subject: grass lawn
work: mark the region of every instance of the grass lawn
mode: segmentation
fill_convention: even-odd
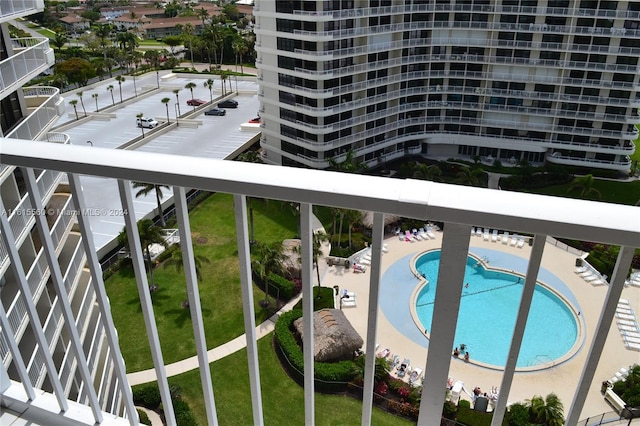
[[[38,27],[34,30],[40,34],[44,35],[44,36],[52,39],[55,38],[56,34],[56,33],[46,28],[40,27]]]
[[[190,215],[195,254],[209,259],[210,263],[203,263],[201,272],[204,278],[199,285],[205,332],[208,348],[216,347],[244,333],[242,302],[232,196],[225,194],[215,194],[194,209]],[[165,364],[175,362],[196,354],[189,310],[181,307],[182,301],[187,299],[185,283],[183,273],[176,271],[175,266],[162,264],[154,269],[155,284],[160,288],[153,294],[153,306]],[[131,268],[124,268],[104,282],[111,302],[111,307],[128,373],[153,367],[136,285]],[[290,209],[283,209],[280,202],[265,202],[253,200],[256,240],[267,243],[295,237],[296,226]],[[258,307],[257,303],[265,294],[254,286],[254,297],[256,313],[256,323],[261,323],[274,312]]]
[[[158,41],[154,39],[142,39],[138,41],[138,45],[143,46],[152,46],[165,47],[169,47],[165,43]]]
[[[634,141],[636,148],[636,149],[633,155],[630,156],[631,160],[640,161],[640,137]],[[640,126],[636,125],[636,129],[637,127],[640,131]]]
[[[265,424],[304,424],[304,389],[288,377],[282,368],[272,346],[273,333],[258,341],[264,416]],[[247,362],[247,353],[244,349],[238,352],[211,364],[211,371],[216,408],[220,425],[244,425],[253,424]],[[359,400],[347,396],[320,394],[316,392],[315,399],[316,425],[354,425],[360,423],[362,404]],[[169,379],[170,383],[181,387],[182,398],[189,404],[199,424],[207,424],[198,370],[195,370]],[[372,422],[375,426],[396,425],[410,425],[414,423],[374,408]]]
[[[640,181],[625,182],[596,179],[593,187],[598,190],[601,194],[600,198],[593,194],[586,198],[586,199],[619,204],[633,205],[640,200]],[[568,184],[547,187],[528,191],[535,193],[570,198],[581,198],[579,195],[580,191],[577,190],[567,193]]]

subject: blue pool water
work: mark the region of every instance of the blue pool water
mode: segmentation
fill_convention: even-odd
[[[465,344],[472,359],[483,363],[501,367],[505,365],[522,292],[523,284],[519,277],[508,273],[486,270],[475,258],[468,256],[464,282],[470,284],[463,288],[455,340],[456,345]],[[535,291],[519,357],[517,363],[517,367],[529,367],[549,363],[567,354],[576,342],[578,331],[576,319],[570,308],[556,295],[541,285],[537,285]],[[416,299],[416,309],[418,317],[425,330],[430,333],[440,256],[440,251],[431,251],[420,256],[415,263],[416,269],[428,280],[428,284],[421,289]]]

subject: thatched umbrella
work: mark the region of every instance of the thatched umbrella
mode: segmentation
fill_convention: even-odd
[[[373,228],[373,212],[367,211],[362,211],[362,225],[369,229]],[[384,226],[397,222],[400,218],[400,216],[394,215],[385,215],[384,222]]]
[[[345,360],[353,358],[353,353],[363,345],[363,340],[354,328],[341,310],[331,309],[323,309],[318,311],[314,312],[314,359],[318,362],[327,362]],[[294,326],[299,335],[303,338],[303,317],[294,321]]]

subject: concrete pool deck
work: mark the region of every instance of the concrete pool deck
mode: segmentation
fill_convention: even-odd
[[[535,395],[545,396],[551,392],[556,393],[567,408],[572,402],[608,287],[593,286],[574,273],[576,255],[547,243],[544,252],[540,279],[554,288],[565,297],[579,310],[585,336],[581,347],[572,358],[543,370],[516,373],[508,400],[509,403],[523,401]],[[409,358],[413,366],[425,369],[428,341],[422,330],[418,329],[408,313],[412,292],[418,281],[407,266],[405,281],[408,285],[398,288],[393,296],[398,309],[389,313],[385,308],[380,312],[376,342],[383,348],[387,348],[402,359]],[[610,379],[619,368],[640,362],[640,353],[626,348],[615,321],[611,328],[580,419],[611,411],[612,407],[605,401],[600,391],[601,382]],[[369,272],[355,273],[340,267],[329,267],[323,275],[322,285],[329,287],[336,285],[357,293],[357,306],[343,308],[347,318],[366,341]],[[502,372],[475,365],[452,357],[449,374],[453,379],[463,381],[467,389],[478,387],[487,392],[494,386],[501,386]],[[513,262],[515,256],[524,269],[532,248],[527,245],[521,248],[499,242],[485,241],[482,237],[470,236],[470,251],[477,255],[489,257],[490,265],[497,266],[504,260]],[[382,278],[393,264],[423,251],[441,247],[442,232],[435,232],[436,239],[411,242],[404,242],[395,237],[384,240],[389,250],[382,257]],[[628,299],[635,312],[640,312],[640,288],[629,286],[624,289],[621,297]],[[381,301],[385,297],[381,288]]]

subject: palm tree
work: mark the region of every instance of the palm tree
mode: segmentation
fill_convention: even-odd
[[[532,419],[539,424],[543,424],[549,426],[560,426],[564,425],[564,419],[563,404],[555,393],[549,393],[544,400],[541,396],[534,396],[529,402],[531,415]]]
[[[80,101],[83,111],[85,117],[87,116],[85,107],[83,101],[83,92],[81,91],[79,91],[75,94],[79,97]]]
[[[173,251],[171,258],[166,261],[166,265],[174,265],[177,272],[182,272],[184,265],[182,252],[179,248]],[[194,255],[194,259],[196,276],[198,281],[202,281],[202,276],[201,271],[203,263],[211,263],[209,259],[201,255]]]
[[[204,83],[204,87],[206,87],[209,89],[210,93],[210,97],[211,103],[213,99],[212,96],[212,92],[214,84],[214,83],[213,79],[208,78]]]
[[[259,242],[252,246],[253,259],[251,262],[253,272],[257,275],[264,285],[265,293],[264,305],[268,305],[268,283],[267,279],[270,273],[283,274],[285,269],[284,266],[285,257],[282,244],[277,242],[270,245]]]
[[[418,179],[431,181],[442,182],[442,170],[436,165],[429,165],[422,163],[414,163],[414,169],[413,178]]]
[[[114,95],[113,97],[113,92],[114,86],[112,85],[108,85],[107,88],[108,91],[110,92],[112,100],[112,106],[116,105],[115,104]]]
[[[125,78],[121,75],[119,75],[115,78],[119,85],[120,99],[121,104],[123,102],[122,95],[122,87],[121,89],[122,84],[125,80]]]
[[[166,224],[164,220],[162,206],[161,202],[163,195],[162,188],[170,189],[165,185],[158,185],[149,183],[139,182],[133,182],[132,187],[141,189],[135,194],[136,198],[148,195],[151,191],[155,191],[157,206],[157,210],[160,221],[161,227],[165,228]]]
[[[181,89],[174,89],[173,92],[175,94],[176,98],[178,111],[178,115],[181,115],[180,109],[179,96],[179,90]]]
[[[141,122],[140,125],[140,126],[142,133],[142,134],[143,139],[145,135],[144,132],[144,127]],[[142,119],[143,117],[143,113],[139,113],[135,116],[139,119]]]
[[[352,149],[347,152],[345,159],[342,162],[338,163],[335,159],[331,158],[329,160],[330,169],[337,171],[351,173],[359,173],[367,169],[367,165],[359,160],[355,159],[355,153]]]
[[[246,151],[239,155],[236,159],[241,162],[264,163],[258,151]],[[250,245],[255,243],[254,236],[254,220],[252,204],[252,198],[247,196],[247,201],[249,212],[249,233],[250,231],[249,237],[250,237],[249,241]],[[205,84],[205,86],[210,80],[213,84],[213,80],[209,79]]]
[[[170,123],[169,115],[169,111],[168,104],[170,102],[170,98],[166,97],[165,97],[161,99],[161,101],[164,105],[165,103],[167,118],[167,123]]]
[[[155,225],[151,219],[144,219],[137,222],[139,236],[141,245],[144,251],[149,275],[149,286],[151,291],[155,291],[157,288],[154,281],[153,272],[153,265],[150,252],[150,246],[153,244],[159,244],[168,247],[163,234],[163,229]],[[125,227],[118,236],[118,243],[128,249],[129,248],[127,232]]]
[[[569,185],[567,192],[568,193],[574,190],[580,190],[579,197],[585,197],[593,193],[597,198],[601,198],[601,192],[594,187],[595,180],[592,174],[588,174],[583,176],[574,178],[572,182]]]
[[[78,101],[76,100],[73,100],[69,101],[69,104],[73,106],[76,117],[76,121],[77,120],[79,119],[77,109],[77,105]]]
[[[98,106],[98,99],[99,95],[98,93],[94,93],[93,92],[92,97],[95,101],[96,107],[96,111],[97,113],[99,109]]]
[[[484,172],[481,168],[477,167],[472,169],[468,167],[462,167],[456,176],[455,183],[467,186],[481,186],[480,177]]]
[[[203,28],[205,27],[205,19],[209,17],[209,13],[205,8],[201,8],[196,10],[196,16],[200,18],[201,19]]]
[[[96,36],[100,37],[100,44],[103,50],[103,59],[106,65],[107,59],[107,44],[106,39],[110,36],[113,29],[111,24],[103,24],[99,25],[95,31]],[[112,77],[111,69],[109,67],[110,77]]]
[[[190,90],[191,94],[191,99],[193,99],[193,88],[197,87],[196,86],[196,84],[192,82],[190,82],[185,85],[185,88]],[[194,112],[196,107],[196,106],[194,103],[193,108]]]
[[[225,96],[226,94],[226,81],[228,77],[225,71],[223,69],[220,76],[222,84],[222,95]]]
[[[183,37],[188,41],[189,45],[189,49],[191,60],[191,68],[195,68],[194,64],[193,55],[192,41],[193,37],[193,25],[189,23],[186,23],[183,28]]]
[[[321,287],[321,283],[319,271],[319,258],[323,253],[321,249],[323,243],[327,242],[328,238],[327,234],[323,231],[313,232],[312,255],[317,274],[318,286]]]
[[[351,248],[352,244],[351,236],[352,228],[358,223],[362,221],[362,213],[357,210],[345,210],[343,216],[346,220],[348,225],[348,247]]]

